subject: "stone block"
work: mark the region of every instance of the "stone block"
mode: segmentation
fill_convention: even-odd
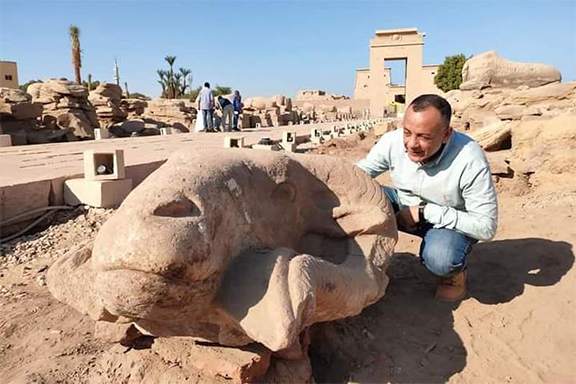
[[[165,128],[160,128],[160,134],[163,135],[171,135],[173,132],[171,127],[163,127]]]
[[[296,152],[297,146],[298,145],[294,142],[284,142],[284,140],[281,144],[282,148],[287,152]]]
[[[276,144],[254,144],[253,146],[252,144],[252,149],[266,150],[271,151],[279,151],[280,149],[280,147]]]
[[[64,200],[67,205],[74,205],[85,204],[93,207],[106,208],[114,208],[119,206],[132,189],[132,179],[108,180],[92,180],[79,178],[66,180],[64,186]]]
[[[236,137],[226,136],[224,139],[224,148],[244,148],[244,137]]]
[[[296,133],[293,131],[284,131],[282,135],[282,144],[286,143],[291,144],[291,143],[295,144],[296,142]]]
[[[12,146],[12,140],[10,135],[8,134],[0,134],[0,147],[3,147]]]
[[[107,139],[110,137],[109,132],[110,131],[106,128],[95,128],[94,131],[95,140],[100,140]]]
[[[125,168],[123,150],[115,150],[104,152],[89,150],[84,152],[84,178],[88,180],[116,180],[125,178]]]

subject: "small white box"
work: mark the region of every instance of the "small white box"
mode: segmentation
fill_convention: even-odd
[[[0,134],[0,147],[5,147],[12,146],[12,142],[11,137],[9,134]]]
[[[243,136],[239,137],[236,137],[226,136],[224,140],[224,148],[244,148],[244,138]]]
[[[84,151],[84,178],[88,180],[116,180],[125,178],[125,170],[123,150],[116,150],[105,152],[97,152],[93,150]]]
[[[94,131],[95,140],[100,140],[107,139],[110,137],[109,132],[109,130],[105,128],[95,128]]]

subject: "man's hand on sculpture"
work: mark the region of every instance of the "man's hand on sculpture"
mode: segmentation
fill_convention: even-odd
[[[419,222],[418,209],[420,208],[417,206],[408,206],[410,207],[405,207],[399,210],[396,214],[396,218],[399,229],[409,231],[415,231]]]

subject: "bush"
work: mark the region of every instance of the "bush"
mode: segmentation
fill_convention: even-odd
[[[438,71],[434,78],[435,85],[444,92],[447,92],[454,89],[458,89],[462,81],[462,69],[466,60],[464,54],[455,55],[446,57],[443,63],[439,66]]]
[[[151,100],[151,98],[141,93],[137,92],[131,92],[130,94],[130,98],[133,99],[147,100]]]
[[[42,83],[42,80],[31,80],[23,84],[19,85],[19,89],[25,92],[26,92],[29,85],[35,83]]]

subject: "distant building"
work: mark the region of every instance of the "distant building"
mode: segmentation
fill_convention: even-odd
[[[16,62],[8,61],[0,61],[0,87],[14,88],[18,88],[19,84],[18,80],[17,67]]]
[[[387,112],[393,112],[419,95],[425,93],[443,94],[434,84],[434,77],[437,71],[438,65],[423,65],[423,58],[424,34],[419,32],[416,28],[385,30],[376,31],[375,36],[370,42],[370,68],[356,69],[354,100],[369,100],[371,116],[382,116]],[[404,62],[405,68],[405,84],[393,84],[391,80],[391,69],[385,65],[387,60],[399,60]]]

